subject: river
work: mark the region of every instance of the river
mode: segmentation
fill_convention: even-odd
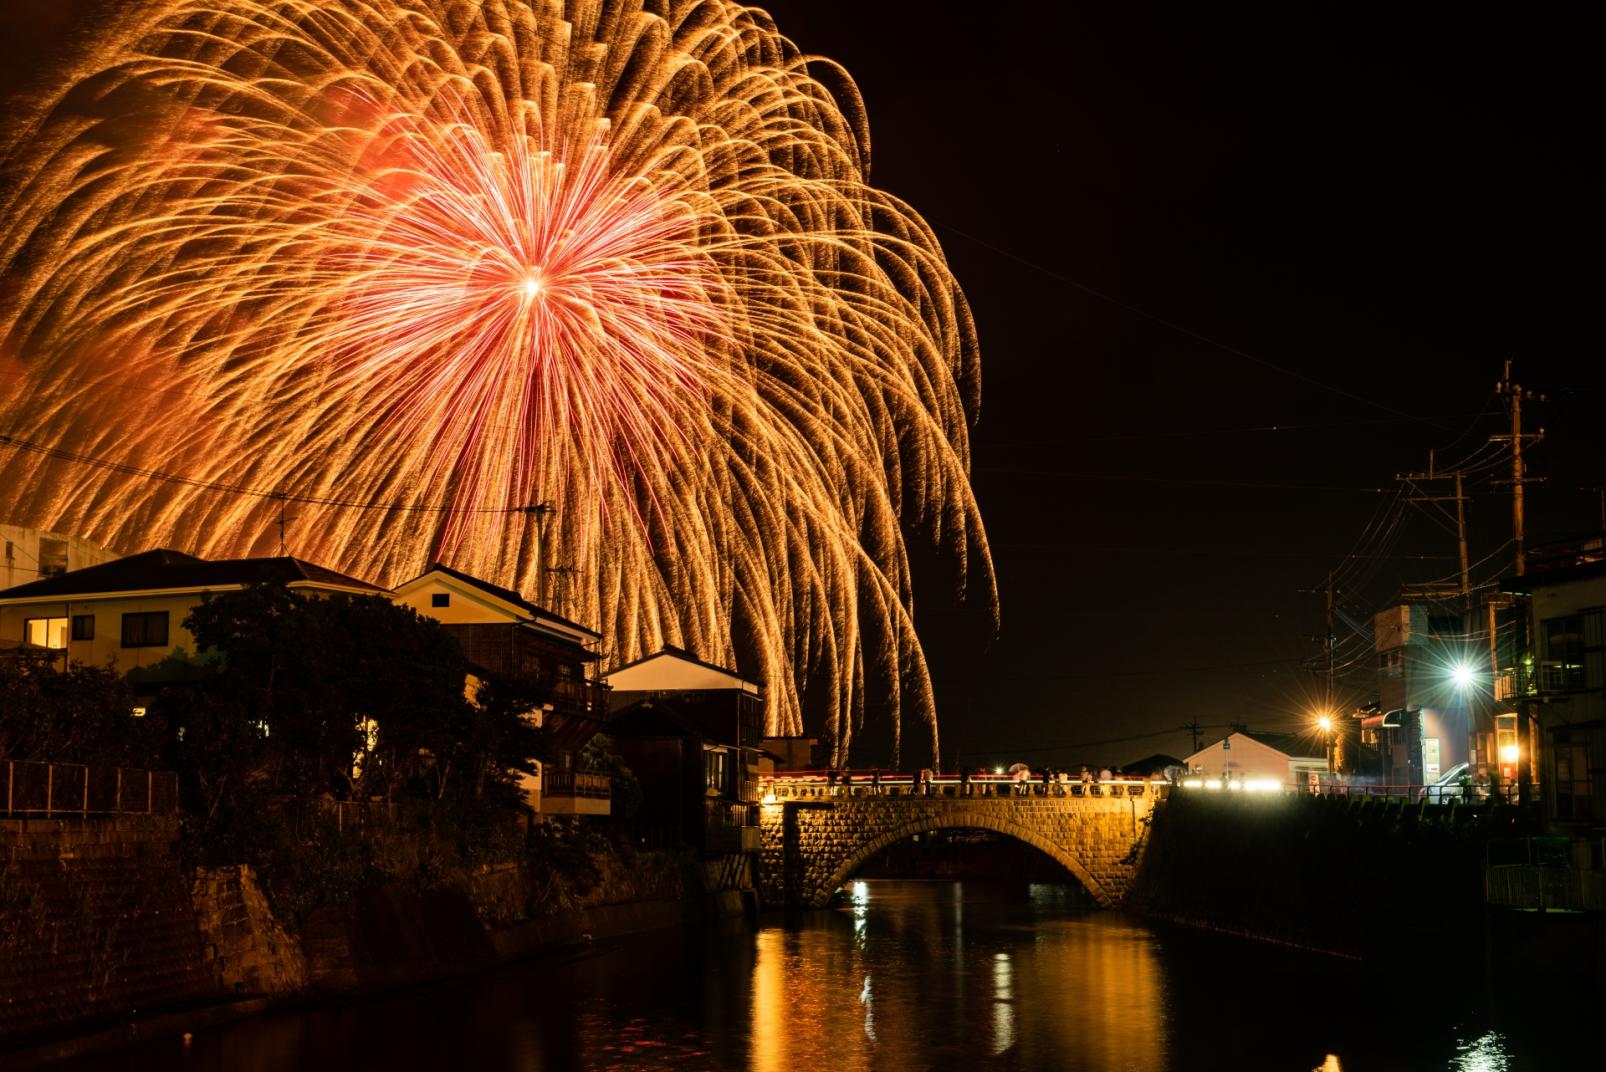
[[[1051,884],[870,881],[853,883],[841,907],[792,920],[735,921],[703,931],[659,933],[601,942],[485,975],[331,1008],[274,1013],[197,1033],[189,1044],[163,1040],[65,1067],[76,1069],[257,1072],[314,1069],[454,1070],[725,1069],[764,1072],[1015,1068],[1059,1072],[1250,1070],[1561,1070],[1601,1067],[1569,1056],[1556,1017],[1495,1013],[1480,971],[1465,965],[1381,975],[1362,965],[1189,931],[1155,928],[1116,913],[1089,910],[1070,887]]]

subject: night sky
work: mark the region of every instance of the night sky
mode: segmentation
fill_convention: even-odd
[[[1492,388],[1509,358],[1517,380],[1551,399],[1524,412],[1548,437],[1527,456],[1546,484],[1528,489],[1529,544],[1601,527],[1596,486],[1606,482],[1601,325],[1595,319],[1600,179],[1585,152],[1598,121],[1588,44],[1599,36],[1581,17],[1464,7],[1411,13],[1408,5],[1270,5],[1207,13],[1194,4],[941,5],[807,1],[769,8],[800,47],[843,62],[865,94],[874,143],[872,182],[907,199],[934,225],[977,316],[983,360],[982,409],[974,440],[975,481],[998,569],[1003,628],[994,642],[929,589],[917,609],[939,676],[944,764],[960,749],[964,763],[1124,763],[1158,750],[1184,756],[1191,744],[1184,722],[1303,729],[1320,688],[1300,663],[1319,652],[1323,597],[1304,593],[1340,569],[1342,607],[1364,623],[1408,581],[1433,580],[1456,570],[1454,536],[1393,497],[1396,474],[1472,454],[1509,424]],[[1510,507],[1507,458],[1485,447],[1472,463],[1497,462],[1469,484],[1477,580],[1509,570]],[[1353,701],[1371,699],[1364,642],[1351,641]],[[1378,547],[1377,531],[1391,531],[1387,558],[1343,556]]]
[[[1600,182],[1585,147],[1598,138],[1595,27],[1583,13],[1367,4],[1269,5],[1203,13],[1197,5],[1027,4],[940,5],[886,0],[798,0],[768,5],[784,34],[849,69],[866,98],[873,139],[873,183],[908,200],[935,228],[976,315],[982,347],[982,412],[973,440],[975,480],[997,567],[1003,627],[995,639],[984,614],[952,606],[941,563],[921,563],[917,613],[938,681],[944,763],[1107,764],[1190,749],[1184,722],[1284,730],[1304,723],[1318,684],[1300,665],[1319,651],[1322,583],[1337,568],[1345,613],[1366,622],[1403,584],[1454,572],[1455,538],[1394,495],[1396,474],[1471,455],[1474,580],[1510,569],[1508,468],[1486,439],[1510,428],[1494,388],[1504,361],[1548,402],[1525,407],[1525,431],[1545,427],[1547,440],[1530,452],[1529,544],[1599,528],[1606,445],[1598,420],[1606,389],[1594,303],[1601,233]],[[58,52],[90,4],[6,0],[0,92],[16,91],[34,58]],[[1352,700],[1370,699],[1364,644],[1350,640]],[[853,760],[868,767],[887,758],[870,733]]]

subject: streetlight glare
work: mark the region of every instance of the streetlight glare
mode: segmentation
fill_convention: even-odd
[[[1327,733],[1331,732],[1333,723],[1331,718],[1326,715],[1318,716],[1317,722],[1318,726],[1323,733]]]
[[[1455,665],[1452,669],[1451,676],[1453,682],[1459,689],[1468,689],[1473,685],[1476,679],[1476,673],[1471,666],[1463,663]]]

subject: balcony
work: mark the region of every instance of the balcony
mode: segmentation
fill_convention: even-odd
[[[608,815],[611,811],[611,776],[597,772],[544,768],[542,773],[539,810],[541,814],[568,815]]]

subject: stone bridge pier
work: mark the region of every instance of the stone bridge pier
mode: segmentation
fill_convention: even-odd
[[[1038,797],[849,796],[782,799],[761,805],[760,889],[767,907],[820,907],[872,856],[896,842],[927,832],[970,828],[997,832],[1039,849],[1069,871],[1103,907],[1120,905],[1130,886],[1158,796],[1151,790],[1143,795]]]

